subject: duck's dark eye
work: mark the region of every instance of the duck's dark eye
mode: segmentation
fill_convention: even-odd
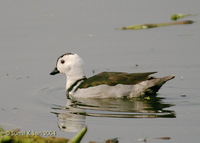
[[[61,60],[61,63],[64,64],[66,62],[63,60]]]

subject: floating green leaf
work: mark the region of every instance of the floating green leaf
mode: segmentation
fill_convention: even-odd
[[[187,24],[191,24],[194,22],[191,20],[187,20],[183,21],[172,22],[166,23],[161,23],[149,24],[135,25],[128,26],[117,28],[115,29],[127,30],[131,30],[131,29],[135,30],[142,29],[146,29],[160,27],[167,26],[176,25]]]
[[[176,20],[178,19],[190,16],[195,16],[197,14],[175,14],[171,16],[171,20],[177,21]]]
[[[156,137],[158,138],[153,138],[155,139],[168,140],[172,139],[170,138],[172,137]]]

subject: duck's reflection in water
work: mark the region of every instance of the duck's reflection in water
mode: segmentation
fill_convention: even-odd
[[[51,112],[55,114],[56,114],[58,119],[57,118],[58,122],[58,127],[59,127],[61,131],[70,132],[77,132],[85,126],[85,114],[84,116],[85,112],[81,109],[74,108],[72,107],[63,106],[53,105],[57,107],[52,107],[52,109],[58,110],[55,112]]]
[[[85,116],[102,117],[123,118],[175,118],[176,116],[174,111],[170,110],[165,110],[165,108],[168,108],[174,105],[168,104],[163,102],[163,98],[154,97],[148,98],[150,97],[144,98],[143,98],[123,99],[77,99],[75,100],[67,99],[67,103],[66,106],[60,106],[54,105],[56,106],[51,108],[55,110],[52,113],[56,114],[58,118],[58,125],[61,131],[70,132],[76,132],[80,130],[81,128],[85,126]]]

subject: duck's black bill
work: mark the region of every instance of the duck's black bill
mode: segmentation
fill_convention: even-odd
[[[50,74],[50,75],[54,75],[60,73],[56,67]]]

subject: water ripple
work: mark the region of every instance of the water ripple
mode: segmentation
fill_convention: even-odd
[[[176,113],[172,110],[167,110],[164,108],[168,108],[174,105],[168,104],[163,102],[163,98],[153,97],[154,98],[150,98],[144,99],[145,98],[121,99],[77,99],[75,100],[67,99],[67,103],[66,106],[53,105],[52,109],[54,110],[52,113],[56,114],[58,118],[58,124],[59,128],[63,131],[70,132],[76,132],[82,128],[85,124],[85,120],[86,116],[99,117],[120,118],[176,118]]]

